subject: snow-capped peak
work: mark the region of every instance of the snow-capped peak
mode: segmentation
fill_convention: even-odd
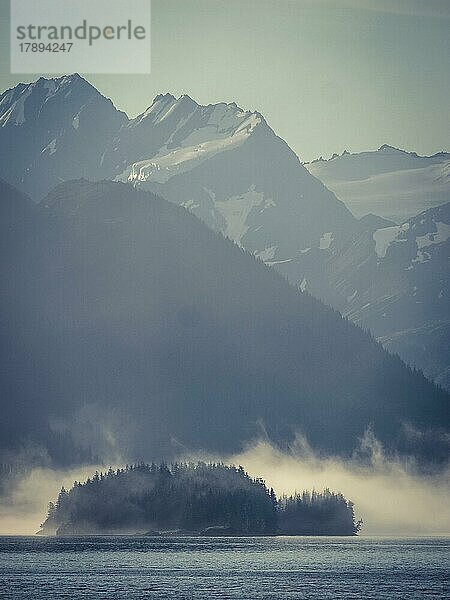
[[[173,95],[169,93],[164,94],[158,94],[154,99],[150,106],[141,114],[131,121],[130,126],[135,127],[148,120],[151,122],[152,126],[157,124],[165,120],[171,115],[175,120],[182,118],[188,114],[192,113],[199,105],[187,95],[181,95],[178,99]]]
[[[416,154],[414,153],[409,153],[406,151],[393,146],[388,144],[384,144],[378,148],[377,152],[393,153],[410,154]]]
[[[154,99],[151,105],[152,106],[157,103],[164,102],[171,102],[176,101],[176,98],[170,93],[159,93]]]
[[[5,91],[0,97],[0,128],[9,125],[23,125],[28,117],[35,118],[39,115],[43,105],[56,95],[61,94],[65,100],[73,93],[79,93],[84,99],[87,95],[100,94],[93,86],[78,74],[73,74],[49,79],[42,77],[35,81],[27,84],[23,82],[11,89]]]
[[[205,160],[220,152],[244,143],[259,125],[266,123],[258,112],[244,111],[234,103],[221,103],[202,106],[185,93],[177,98],[170,93],[156,96],[149,108],[130,122],[123,133],[122,139],[117,140],[118,155],[125,144],[136,152],[132,162],[126,162],[126,168],[117,178],[123,181],[164,183],[173,176],[190,170]],[[119,165],[121,161],[116,154],[115,163]]]

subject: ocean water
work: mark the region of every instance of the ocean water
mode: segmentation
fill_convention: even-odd
[[[242,538],[106,537],[72,538],[0,537],[0,599],[37,600],[80,599],[142,599],[187,600],[228,599],[238,600],[329,599],[386,600],[398,599],[449,598],[450,538],[376,538],[300,537]]]

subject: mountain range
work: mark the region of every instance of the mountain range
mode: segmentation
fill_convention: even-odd
[[[340,155],[335,154],[328,161],[321,158],[304,165],[310,172],[320,180],[342,200],[355,216],[360,217],[372,213],[400,224],[428,209],[450,202],[450,153],[440,152],[431,156],[421,156],[414,152],[409,152],[385,144],[376,151],[353,153],[345,151]]]
[[[422,369],[429,377],[450,390],[450,351],[448,341],[450,332],[448,259],[450,255],[450,202],[441,206],[427,210],[399,225],[392,225],[374,230],[367,230],[349,239],[342,249],[329,255],[325,265],[324,282],[318,293],[350,320],[372,331],[387,349],[400,355],[410,364]]]
[[[59,182],[81,177],[91,180],[116,180],[159,195],[189,211],[209,226],[282,273],[298,290],[310,292],[365,328],[369,328],[386,346],[444,386],[449,386],[450,355],[445,343],[450,319],[448,297],[448,208],[440,208],[448,198],[448,153],[425,158],[385,145],[376,152],[349,154],[304,165],[284,140],[277,136],[259,112],[244,111],[233,103],[202,106],[186,95],[176,98],[170,94],[158,95],[142,114],[131,120],[90,84],[77,74],[49,80],[42,78],[31,84],[22,84],[0,95],[0,176],[39,202]],[[381,178],[390,182],[381,205],[376,204],[368,191],[358,205],[330,184],[335,180],[349,187]],[[396,197],[393,191],[414,188],[414,199]],[[340,194],[340,200],[323,182]],[[414,212],[426,210],[420,218]],[[378,187],[373,196],[381,197]],[[421,184],[413,187],[419,176]]]

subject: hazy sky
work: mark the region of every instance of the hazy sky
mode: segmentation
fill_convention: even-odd
[[[120,108],[133,116],[144,110],[158,93],[169,91],[176,95],[187,93],[201,103],[236,101],[243,109],[256,109],[261,111],[275,131],[285,139],[304,161],[343,150],[358,151],[376,148],[385,143],[427,154],[450,148],[450,58],[450,0],[152,0],[152,73],[147,76],[88,75],[88,79]],[[21,81],[31,81],[38,76],[9,75],[9,10],[7,0],[1,0],[0,86],[2,90]]]

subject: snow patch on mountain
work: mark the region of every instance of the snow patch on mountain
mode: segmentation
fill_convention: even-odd
[[[307,288],[307,279],[305,278],[304,277],[298,286],[298,289],[303,293]]]
[[[120,173],[116,176],[116,180],[134,183],[138,185],[145,183],[165,183],[174,176],[190,171],[205,161],[219,153],[242,145],[259,125],[266,122],[258,112],[243,111],[235,104],[220,103],[215,105],[201,106],[186,95],[176,98],[170,94],[157,96],[149,108],[126,125],[119,134],[107,162],[122,165]]]
[[[373,239],[375,242],[375,252],[379,258],[385,258],[388,249],[391,244],[398,241],[405,241],[403,240],[399,240],[398,237],[402,232],[406,232],[409,228],[409,223],[405,223],[400,226],[394,226],[380,229],[376,230],[373,234]]]
[[[134,163],[117,178],[119,181],[138,182],[150,182],[165,183],[172,177],[178,174],[183,173],[192,169],[221,151],[227,150],[244,142],[248,134],[244,133],[241,135],[237,134],[231,137],[214,139],[193,145],[183,145],[182,147],[171,150],[165,148],[149,160],[145,160]],[[191,140],[189,139],[184,142],[188,144]]]
[[[165,183],[174,176],[193,169],[203,162],[222,152],[239,146],[245,142],[254,130],[263,120],[258,113],[245,112],[233,105],[220,104],[213,107],[201,107],[189,98],[190,103],[188,111],[182,113],[173,131],[162,147],[153,155],[129,165],[116,179],[122,181],[141,183],[149,182],[156,183]],[[171,96],[167,101],[155,101],[146,112],[135,120],[134,126],[151,117],[153,125],[157,125],[168,118],[175,110],[179,111],[185,96],[177,100]],[[188,128],[190,119],[194,120],[202,118],[201,126]],[[175,142],[175,138],[185,134],[185,137]],[[186,135],[185,129],[189,130]]]
[[[200,204],[196,202],[192,199],[190,199],[186,201],[181,203],[181,207],[182,206],[189,211],[192,211],[200,207]]]
[[[54,154],[57,150],[57,141],[55,137],[42,151],[42,153],[44,153],[48,151],[50,155]]]
[[[332,232],[327,232],[323,234],[324,235],[320,238],[319,245],[319,249],[324,250],[325,250],[329,249],[333,240],[333,236]]]
[[[385,228],[377,230],[373,233],[373,239],[375,242],[375,250],[378,257],[385,258],[387,250],[390,245],[396,238],[398,234],[399,230],[399,226],[393,226],[391,227]]]
[[[277,246],[270,246],[261,251],[255,253],[255,256],[264,262],[272,260],[275,256],[277,250]]]
[[[292,262],[292,259],[290,258],[288,259],[277,260],[271,261],[266,261],[266,264],[269,266],[279,265],[288,263]]]
[[[431,232],[426,235],[422,236],[418,236],[416,239],[417,246],[419,249],[447,241],[450,237],[450,224],[445,223],[441,222],[436,222],[436,232]]]
[[[222,201],[215,199],[215,207],[224,219],[226,224],[222,234],[240,244],[243,237],[249,229],[247,221],[249,215],[253,208],[264,205],[264,195],[256,190],[254,185],[245,194],[238,196],[234,196]]]
[[[427,262],[431,260],[431,256],[428,252],[420,250],[418,250],[417,253],[416,257],[412,259],[411,263],[407,268],[407,270],[414,268],[414,264],[417,263],[422,264]]]
[[[358,292],[356,289],[352,294],[347,297],[347,302],[350,303],[355,299],[358,294]]]

